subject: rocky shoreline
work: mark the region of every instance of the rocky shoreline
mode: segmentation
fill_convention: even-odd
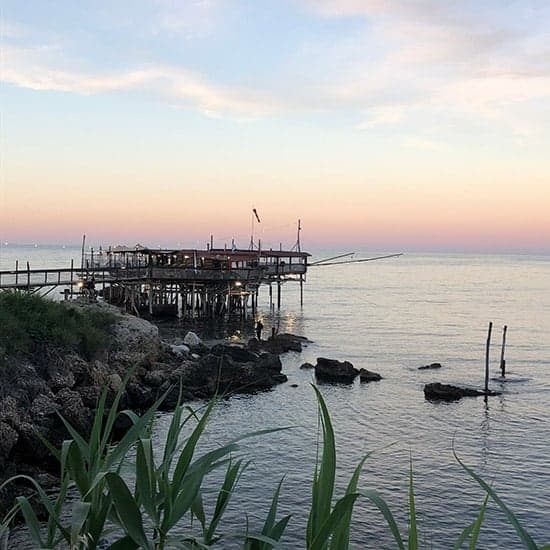
[[[121,403],[123,408],[139,411],[146,409],[166,393],[161,409],[170,410],[175,406],[181,389],[183,400],[189,400],[266,390],[287,380],[279,355],[287,351],[300,351],[306,339],[288,334],[277,335],[266,341],[251,340],[245,345],[216,345],[208,348],[191,332],[185,343],[176,345],[163,342],[155,325],[143,319],[124,314],[114,307],[100,303],[95,305],[79,306],[75,304],[68,307],[89,307],[107,310],[115,315],[108,347],[97,357],[88,361],[77,354],[48,356],[34,362],[15,360],[9,362],[7,367],[0,370],[0,483],[16,474],[30,475],[46,486],[55,486],[58,464],[41,441],[40,435],[58,448],[67,435],[60,414],[84,435],[90,431],[97,400],[103,388],[108,388],[108,399],[112,400],[123,385],[123,379],[133,371],[123,392]],[[25,487],[11,483],[0,494],[0,517],[8,509],[16,495],[24,493]],[[122,433],[125,427],[121,424],[119,428]]]

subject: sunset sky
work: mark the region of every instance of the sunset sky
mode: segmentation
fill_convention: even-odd
[[[293,243],[298,217],[302,219],[304,247],[352,245],[364,249],[399,251],[429,250],[550,253],[550,1],[302,0],[255,1],[205,0],[65,1],[3,0],[1,12],[2,82],[0,240],[24,243],[77,243],[84,232],[95,243],[204,246],[212,232],[218,245],[235,238],[244,247],[249,239],[252,206],[258,209],[262,222],[255,230],[267,246]]]

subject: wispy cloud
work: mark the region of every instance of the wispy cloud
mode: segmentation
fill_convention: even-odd
[[[300,0],[307,8],[308,18],[352,19],[354,23],[327,37],[321,31],[296,44],[291,53],[263,60],[259,54],[250,55],[251,65],[244,59],[236,74],[223,68],[225,40],[211,50],[205,68],[189,70],[193,59],[180,62],[166,46],[132,58],[133,50],[120,56],[114,51],[109,65],[93,68],[93,47],[71,48],[75,35],[61,47],[49,43],[43,34],[5,22],[2,80],[12,84],[37,90],[55,90],[86,94],[114,92],[146,93],[158,99],[196,109],[211,116],[258,117],[284,113],[352,112],[357,119],[352,125],[367,131],[407,124],[419,109],[472,119],[479,117],[510,128],[521,135],[538,126],[539,120],[525,121],[518,109],[521,105],[550,99],[550,50],[545,22],[550,23],[550,5],[535,2],[528,7],[516,6],[514,11],[493,2],[481,3],[468,0],[458,3],[424,0]],[[146,21],[158,41],[166,34],[185,38],[203,37],[224,26],[223,19],[230,7],[226,0],[198,0],[181,3],[177,0],[150,0],[144,13],[128,14],[130,27],[137,21]],[[244,15],[242,4],[233,14]],[[108,8],[101,22],[112,16]],[[111,18],[121,17],[119,7]],[[31,38],[40,35],[40,44]],[[268,22],[276,27],[279,21]]]
[[[1,78],[4,82],[29,89],[71,92],[82,94],[95,94],[105,92],[138,91],[151,93],[172,103],[194,106],[206,115],[231,115],[249,117],[265,116],[277,110],[277,101],[269,95],[254,91],[217,85],[191,71],[171,66],[149,66],[139,69],[107,73],[93,73],[58,69],[41,60],[39,55],[45,48],[23,49],[6,46],[3,50],[3,64]]]
[[[223,9],[227,2],[223,0],[192,0],[184,2],[177,0],[155,0],[156,13],[151,23],[153,34],[159,34],[168,33],[180,36],[186,39],[204,38],[213,33],[222,20]]]
[[[473,2],[449,3],[429,0],[302,0],[313,13],[326,18],[352,18],[365,23],[355,34],[356,51],[366,53],[353,56],[357,60],[331,85],[333,97],[366,110],[366,119],[359,125],[366,130],[384,124],[399,124],[407,120],[409,114],[419,107],[436,109],[450,113],[464,113],[502,123],[521,133],[529,126],[511,111],[520,104],[550,98],[550,57],[547,26],[550,22],[550,5],[536,3],[512,13],[499,4]],[[350,38],[346,37],[342,47],[350,57]],[[336,50],[341,46],[336,42],[330,46]],[[378,54],[374,59],[370,53],[374,50]]]

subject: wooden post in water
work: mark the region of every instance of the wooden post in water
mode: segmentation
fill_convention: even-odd
[[[20,261],[16,260],[15,267],[16,272],[15,277],[15,281],[16,285],[18,284],[18,280],[19,272],[18,268],[19,262]]]
[[[303,307],[303,274],[300,274],[300,306]]]
[[[502,345],[501,350],[500,365],[501,373],[502,377],[505,377],[505,360],[504,356],[505,352],[506,338],[507,330],[507,326],[506,324],[503,328]]]
[[[492,322],[489,322],[488,333],[486,345],[485,364],[485,381],[484,390],[486,394],[488,393],[489,371],[489,358],[490,344],[492,329]]]
[[[29,262],[26,263],[27,269],[27,289],[30,290],[30,266]]]
[[[281,307],[281,284],[280,277],[277,282],[277,309],[280,309]]]

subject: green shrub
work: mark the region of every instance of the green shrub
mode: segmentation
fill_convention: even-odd
[[[77,352],[89,359],[108,345],[108,332],[115,318],[111,313],[84,308],[80,310],[34,295],[23,293],[1,292],[0,297],[0,355],[33,359],[38,362],[44,357],[51,353]]]

